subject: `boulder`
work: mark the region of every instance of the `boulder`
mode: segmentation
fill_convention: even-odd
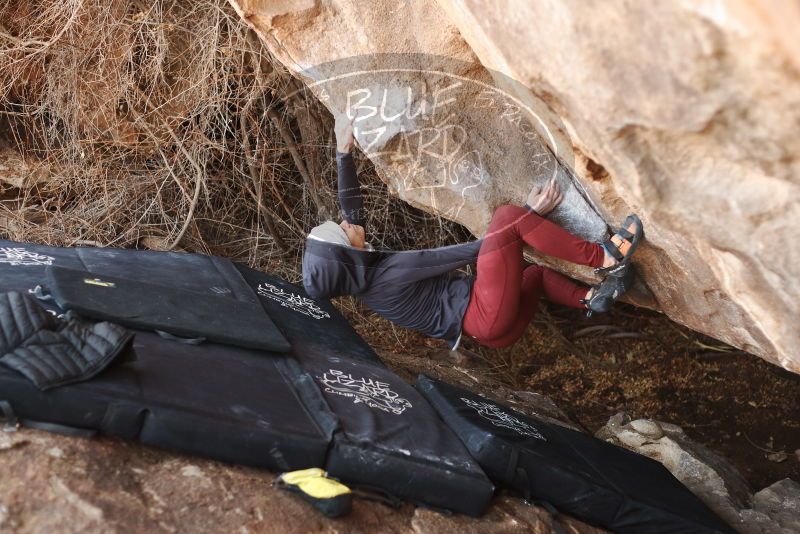
[[[780,529],[785,533],[800,532],[800,484],[788,478],[777,482],[758,492],[752,497],[753,506],[751,510],[743,510],[741,514],[745,521],[753,523],[759,526],[762,532],[774,532]]]
[[[607,424],[598,431],[597,437],[657,460],[722,518],[739,531],[748,534],[764,534],[778,532],[797,532],[800,527],[800,484],[789,479],[782,480],[752,495],[746,482],[731,464],[705,447],[691,440],[679,426],[658,421],[645,419],[632,420],[624,413],[618,413],[610,418]]]
[[[484,233],[494,207],[507,202],[522,203],[529,189],[555,176],[565,191],[564,205],[553,215],[556,221],[588,239],[599,240],[629,212],[637,212],[644,221],[648,240],[637,256],[642,283],[631,301],[663,311],[673,320],[800,373],[800,331],[795,322],[800,310],[800,250],[796,233],[800,207],[800,52],[794,28],[800,23],[800,6],[772,0],[680,1],[656,5],[618,1],[589,3],[578,0],[487,2],[472,0],[419,0],[415,2],[286,0],[277,2],[230,0],[243,19],[259,34],[270,51],[332,111],[352,110],[355,97],[371,94],[359,111],[357,139],[393,192],[413,204],[462,223],[476,235]],[[589,280],[589,272],[546,260],[574,276]],[[417,113],[426,101],[429,113]]]

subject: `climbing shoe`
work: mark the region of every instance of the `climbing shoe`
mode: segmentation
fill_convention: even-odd
[[[349,487],[329,477],[324,470],[317,468],[308,469],[290,472],[280,474],[274,483],[277,487],[300,495],[317,510],[327,517],[332,518],[340,517],[349,513],[352,508],[353,495]]]
[[[632,264],[628,264],[625,268],[616,274],[609,274],[604,281],[597,285],[592,286],[594,290],[590,299],[582,299],[581,302],[588,308],[587,315],[589,317],[594,313],[606,313],[611,309],[614,303],[618,298],[632,287],[635,280],[634,269]]]
[[[608,267],[603,267],[595,269],[595,274],[624,276],[632,256],[638,247],[641,240],[644,236],[643,224],[637,215],[633,214],[626,217],[622,225],[616,231],[615,236],[621,241],[627,242],[629,245],[624,254],[621,250],[620,246],[611,239],[608,239],[602,243],[603,248],[616,260],[616,263]],[[633,226],[633,231],[629,230]]]

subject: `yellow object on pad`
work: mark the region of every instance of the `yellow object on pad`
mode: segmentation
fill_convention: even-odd
[[[352,491],[345,485],[328,477],[326,472],[318,467],[280,474],[277,480],[278,487],[300,494],[318,510],[328,517],[338,517],[350,512],[352,505]]]

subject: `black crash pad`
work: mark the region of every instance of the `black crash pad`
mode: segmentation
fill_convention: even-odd
[[[292,343],[292,353],[303,368],[313,376],[322,392],[329,410],[309,410],[315,414],[323,414],[326,422],[332,411],[338,427],[325,467],[330,474],[352,484],[371,487],[410,501],[475,516],[480,515],[489,504],[494,487],[457,438],[413,387],[387,369],[372,349],[349,325],[346,320],[329,302],[311,300],[302,288],[266,274],[239,266],[244,277],[257,293],[268,313]],[[312,405],[318,401],[315,395],[309,399]]]
[[[337,420],[339,429],[334,435],[333,446],[327,458],[326,469],[332,475],[352,484],[370,486],[404,499],[473,516],[481,515],[492,498],[494,487],[453,432],[446,426],[433,409],[415,389],[385,367],[347,358],[308,353],[297,353],[296,357],[303,368],[313,376]]]
[[[49,265],[92,273],[96,275],[115,277],[138,282],[167,285],[177,290],[191,291],[212,296],[221,296],[252,304],[260,303],[258,297],[245,281],[234,263],[227,259],[197,254],[88,247],[54,247],[28,243],[0,240],[0,283],[4,287],[21,291],[32,290],[46,281],[46,270]]]
[[[474,515],[481,514],[491,498],[493,486],[459,440],[417,392],[390,371],[329,302],[310,300],[300,287],[219,258],[185,254],[94,249],[67,249],[0,241],[0,291],[28,291],[44,283],[48,264],[146,283],[168,283],[172,288],[261,304],[293,347],[287,355],[211,343],[190,345],[173,342],[152,333],[137,330],[133,345],[137,358],[116,363],[90,381],[41,393],[19,374],[0,365],[0,400],[9,401],[21,418],[92,429],[165,448],[232,462],[282,470],[323,467],[344,480],[375,488],[415,502]],[[52,302],[42,303],[56,314],[62,311]]]
[[[348,322],[330,302],[310,299],[301,287],[223,258],[196,254],[87,247],[69,248],[0,240],[0,291],[18,290],[32,292],[36,286],[46,284],[46,271],[49,266],[54,266],[150,284],[167,285],[175,290],[192,292],[210,296],[222,296],[239,302],[261,306],[292,345],[306,352],[316,351],[370,361],[378,365],[382,363],[371,347],[356,333]]]
[[[171,342],[151,332],[136,332],[133,343],[136,359],[113,364],[92,380],[43,392],[18,373],[0,364],[0,400],[8,401],[20,418],[94,430],[155,446],[221,460],[277,470],[299,469],[311,466],[323,466],[334,422],[326,425],[324,417],[308,415],[309,400],[298,402],[299,390],[305,399],[313,399],[319,392],[309,376],[290,358],[278,355],[265,358],[261,353],[230,346],[213,344],[189,345]]]
[[[156,284],[51,265],[46,268],[47,288],[61,309],[74,311],[87,318],[114,322],[128,327],[154,331],[164,331],[176,336],[207,339],[214,342],[277,352],[289,352],[290,345],[258,302],[242,301],[227,297],[174,288],[165,280],[159,279]]]
[[[334,355],[369,362],[380,366],[384,365],[372,348],[352,327],[345,317],[327,300],[315,300],[310,298],[302,287],[288,282],[278,277],[263,273],[239,264],[235,265],[250,288],[260,299],[261,304],[278,327],[291,342],[294,353],[307,354],[312,353]]]
[[[654,460],[577,431],[528,417],[510,408],[459,388],[421,375],[417,382],[417,389],[423,394],[460,438],[487,474],[496,482],[528,494],[531,498],[548,502],[560,510],[587,522],[622,533],[733,533],[732,529],[725,524],[663,466]]]
[[[212,343],[190,345],[167,340],[151,332],[135,330],[133,345],[136,359],[117,362],[89,381],[42,392],[20,374],[0,364],[0,399],[10,403],[19,418],[93,430],[156,446],[221,460],[279,470],[323,467],[335,422],[312,378],[290,356]],[[258,298],[231,262],[218,258],[188,254],[82,248],[61,248],[0,240],[0,291],[30,291],[46,282],[46,267],[54,265],[90,271],[104,277],[107,273],[141,281],[163,281],[176,288],[213,295],[261,306]],[[63,312],[52,300],[40,303],[54,314]]]

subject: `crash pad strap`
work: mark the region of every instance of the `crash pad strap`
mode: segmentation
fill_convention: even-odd
[[[137,439],[140,433],[147,415],[147,410],[140,406],[125,404],[112,404],[108,408],[100,425],[100,429],[103,433],[117,436],[127,440],[132,440]]]
[[[34,421],[26,419],[22,419],[21,422],[22,427],[53,433],[70,437],[74,437],[87,438],[95,436],[97,433],[95,430],[75,427],[57,424],[38,421]]]
[[[519,448],[512,445],[506,470],[504,477],[504,482],[509,485],[512,485],[517,473],[517,468],[519,457]],[[526,499],[529,497],[526,495]]]
[[[161,337],[167,340],[190,345],[198,345],[203,343],[208,340],[204,337],[196,337],[190,338],[177,336],[161,330],[155,330],[155,333]]]
[[[504,479],[504,482],[511,487],[516,487],[515,482],[518,478],[523,479],[523,495],[526,501],[530,501],[531,499],[530,485],[528,483],[528,475],[525,469],[519,466],[520,450],[519,446],[513,445],[511,449]]]
[[[538,506],[544,509],[551,517],[551,528],[555,534],[564,534],[564,530],[555,518],[559,513],[557,509],[550,502],[541,499],[531,500],[531,493],[528,473],[525,469],[519,466],[520,449],[516,446],[512,446],[505,475],[505,481],[509,486],[516,487],[515,480],[522,479],[521,487],[525,489],[522,491],[525,501],[532,505]]]
[[[543,500],[535,500],[530,502],[530,504],[541,507],[550,515],[551,523],[551,530],[556,534],[566,534],[566,532],[556,518],[559,514],[558,510],[550,502]]]
[[[2,411],[5,422],[3,430],[7,432],[15,432],[20,426],[37,430],[73,437],[80,437],[84,438],[96,436],[96,430],[75,427],[51,423],[18,418],[11,404],[6,401],[0,401],[0,411]]]
[[[9,402],[0,400],[0,411],[2,411],[5,422],[3,428],[4,431],[9,432],[15,431],[19,426],[19,421],[10,403]]]

